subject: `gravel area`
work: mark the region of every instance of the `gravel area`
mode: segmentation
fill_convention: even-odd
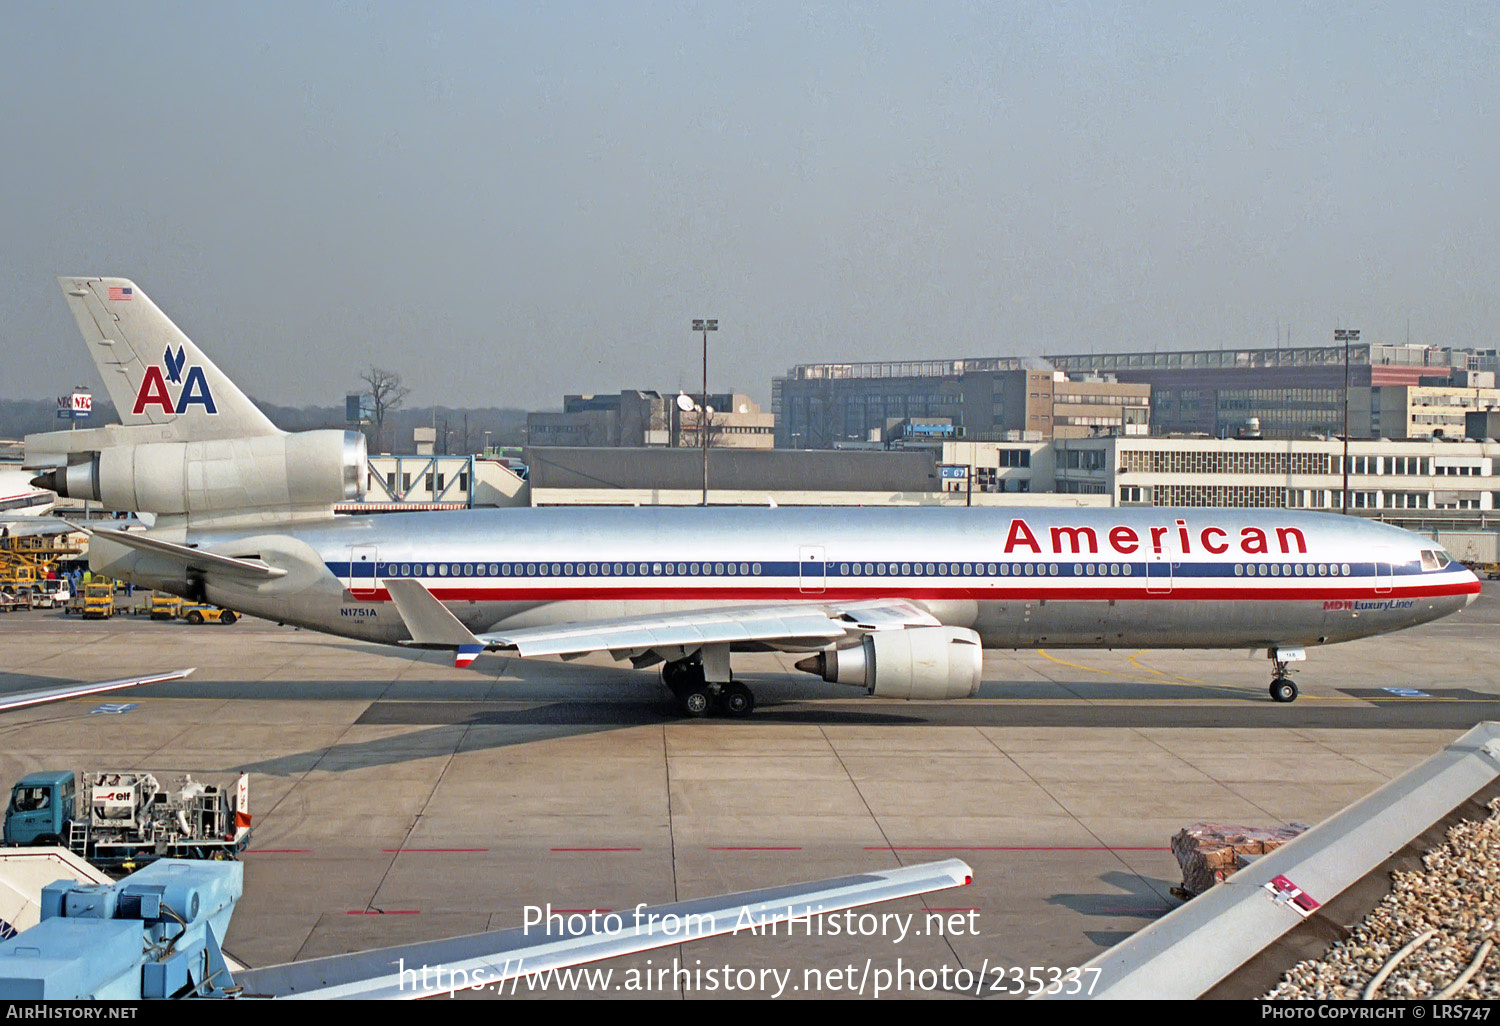
[[[1413,999],[1443,996],[1459,999],[1500,999],[1500,953],[1485,942],[1500,944],[1496,926],[1500,918],[1500,801],[1489,804],[1490,816],[1482,821],[1464,820],[1450,828],[1446,842],[1423,855],[1424,872],[1394,872],[1392,890],[1355,929],[1349,938],[1332,946],[1321,960],[1297,963],[1266,997],[1270,999],[1361,999],[1377,976],[1387,970],[1370,997],[1388,999]],[[1470,979],[1454,993],[1443,995],[1478,960]]]

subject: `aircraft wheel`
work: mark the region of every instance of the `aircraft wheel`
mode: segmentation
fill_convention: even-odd
[[[730,718],[746,718],[752,713],[755,706],[755,700],[752,692],[742,684],[732,683],[726,689],[722,697],[723,710]]]
[[[681,703],[684,711],[688,716],[696,718],[706,717],[710,713],[712,705],[712,699],[706,688],[700,687],[693,687],[684,691],[681,698]]]
[[[1270,693],[1273,700],[1279,703],[1292,703],[1296,698],[1299,692],[1296,686],[1289,678],[1276,678],[1270,686]]]

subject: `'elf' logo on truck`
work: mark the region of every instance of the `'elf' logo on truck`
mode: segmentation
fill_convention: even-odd
[[[164,352],[161,366],[148,366],[134,402],[133,413],[140,416],[148,407],[156,406],[168,414],[183,414],[191,405],[201,406],[206,414],[213,415],[218,412],[201,366],[187,367],[184,381],[185,353],[180,345],[174,352],[169,345]],[[173,400],[169,384],[177,389],[177,399]]]

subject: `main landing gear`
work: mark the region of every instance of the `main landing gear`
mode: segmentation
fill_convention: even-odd
[[[1273,664],[1273,677],[1269,690],[1272,699],[1279,703],[1291,703],[1298,697],[1298,688],[1291,678],[1290,662],[1305,659],[1305,652],[1300,649],[1281,649],[1273,648],[1268,650],[1268,654]]]
[[[748,687],[736,681],[720,683],[706,681],[702,662],[689,659],[665,663],[662,670],[663,681],[672,692],[685,715],[697,718],[717,714],[735,718],[746,718],[752,713],[755,706],[754,696]]]

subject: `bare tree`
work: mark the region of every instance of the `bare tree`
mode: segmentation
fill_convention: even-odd
[[[724,437],[728,430],[728,416],[716,411],[703,419],[698,411],[694,410],[683,415],[681,422],[682,446],[688,448],[705,448],[705,440],[702,432],[706,430],[706,448],[724,448],[728,443]]]
[[[398,409],[410,390],[403,385],[401,375],[379,367],[372,366],[369,370],[360,375],[360,379],[368,386],[368,393],[372,399],[375,428],[375,450],[381,451],[383,424],[387,414]]]

